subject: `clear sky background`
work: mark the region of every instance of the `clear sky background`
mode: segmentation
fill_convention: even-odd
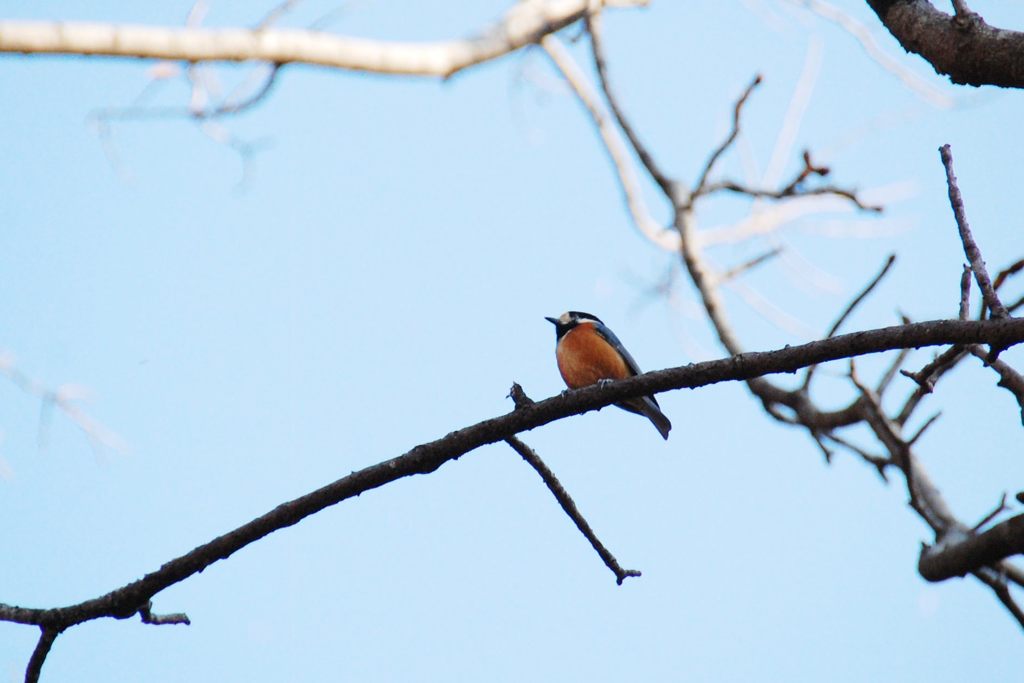
[[[125,440],[126,450],[96,449],[64,415],[53,415],[40,448],[39,402],[7,381],[0,382],[0,602],[42,607],[69,604],[104,593],[298,495],[465,425],[506,412],[513,379],[537,400],[561,391],[547,316],[572,308],[599,314],[648,370],[721,356],[673,256],[659,251],[633,231],[596,132],[541,52],[529,49],[441,82],[289,67],[264,105],[223,124],[238,139],[262,142],[244,177],[239,156],[182,119],[116,123],[110,139],[120,161],[112,162],[88,117],[105,106],[186,104],[189,91],[181,78],[151,88],[151,62],[6,56],[0,59],[0,344],[19,369],[49,386],[87,387],[86,411]],[[507,445],[483,448],[425,477],[407,479],[327,510],[156,596],[156,612],[188,612],[191,627],[107,620],[76,627],[58,640],[44,668],[44,681],[403,680],[1014,681],[1021,663],[1021,630],[984,586],[961,579],[929,586],[915,572],[920,542],[932,537],[906,504],[905,491],[846,454],[827,467],[809,438],[770,421],[739,384],[659,396],[675,427],[667,443],[643,419],[609,408],[523,435],[554,469],[608,548],[644,576],[619,586],[534,474]],[[734,291],[726,298],[749,349],[764,350],[817,338],[891,251],[899,254],[896,270],[848,324],[848,330],[893,324],[900,310],[919,320],[955,316],[962,257],[936,148],[950,142],[974,233],[994,270],[1023,256],[1019,210],[1024,111],[1021,92],[954,88],[899,48],[858,0],[836,4],[868,25],[884,50],[952,106],[937,106],[870,59],[850,34],[781,0],[655,2],[646,11],[608,11],[605,26],[610,65],[624,105],[666,168],[688,182],[726,131],[734,100],[757,71],[767,79],[748,105],[742,146],[722,166],[735,178],[766,167],[801,73],[818,71],[786,168],[793,173],[805,146],[833,168],[835,182],[881,193],[889,207],[884,217],[819,216],[771,239],[717,249],[713,258],[728,266],[782,241],[788,255],[743,282],[793,318],[786,328],[765,317]],[[975,363],[967,362],[927,401],[945,416],[919,441],[920,456],[962,520],[979,520],[1008,492],[1024,489],[1019,409]],[[333,31],[376,38],[433,39],[466,35],[500,15],[506,2],[352,2],[327,25]],[[181,24],[191,3],[0,2],[0,17]],[[34,628],[0,623],[0,680],[19,680],[38,634]],[[213,2],[206,25],[253,25],[273,4]],[[995,25],[1024,28],[1018,3],[976,1],[971,5]],[[717,201],[700,223],[720,226],[745,214],[745,201]],[[337,8],[336,3],[309,0],[283,23],[302,27]],[[820,398],[837,406],[850,395],[838,365]],[[229,66],[216,71],[229,87],[250,72]],[[674,271],[670,298],[652,292]],[[900,378],[896,398],[912,389]]]

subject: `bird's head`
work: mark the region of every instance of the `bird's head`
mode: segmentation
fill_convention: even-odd
[[[545,317],[545,319],[555,325],[556,335],[556,339],[561,339],[565,334],[578,325],[584,323],[592,323],[603,324],[601,320],[594,315],[579,311],[567,311],[557,318]]]

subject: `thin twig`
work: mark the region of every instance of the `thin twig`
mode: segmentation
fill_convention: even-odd
[[[896,259],[896,254],[890,254],[887,258],[882,268],[878,273],[852,301],[840,315],[828,331],[825,338],[830,338],[835,335],[849,316],[856,308],[877,286],[889,271]]]
[[[1008,316],[1008,312],[999,299],[993,287],[984,263],[980,250],[975,242],[967,221],[963,200],[959,189],[954,171],[950,145],[946,144],[940,147],[940,156],[945,169],[947,181],[949,198],[965,253],[970,263],[984,300],[990,311],[993,318],[1004,318]]]
[[[1003,284],[1012,276],[1024,270],[1024,259],[1020,259],[1009,266],[1000,271],[993,282],[993,288],[998,291]]]
[[[189,625],[192,623],[186,613],[173,613],[161,615],[152,613],[152,602],[148,601],[145,606],[139,609],[139,613],[142,623],[153,625],[159,625],[180,624]]]
[[[892,460],[887,457],[876,455],[868,452],[859,446],[837,435],[833,432],[830,432],[825,435],[828,439],[845,448],[856,455],[875,468],[882,480],[889,483],[887,468],[893,464]]]
[[[714,150],[706,162],[691,194],[691,201],[704,194],[708,178],[718,160],[736,139],[739,133],[742,108],[755,88],[763,82],[762,74],[757,74],[743,92],[734,105],[731,131],[724,141]]]
[[[617,583],[620,586],[626,578],[642,576],[639,570],[623,569],[616,559],[600,541],[578,509],[575,503],[553,473],[533,450],[516,436],[510,436],[505,441],[539,474],[562,508],[589,542],[609,569],[615,574]]]
[[[966,19],[974,14],[967,5],[965,0],[951,0],[954,9],[955,15],[957,19]]]
[[[270,69],[260,85],[248,96],[241,99],[228,98],[219,105],[212,107],[180,106],[153,106],[133,105],[122,107],[108,107],[96,110],[88,115],[88,119],[98,125],[107,125],[112,121],[129,121],[171,119],[193,119],[201,121],[244,113],[263,101],[269,95],[284,64],[270,64]]]
[[[725,180],[706,184],[703,188],[701,194],[705,195],[720,191],[726,191],[749,196],[753,198],[782,199],[793,197],[816,196],[834,196],[846,199],[862,211],[880,213],[884,211],[883,206],[866,203],[857,196],[856,192],[831,185],[827,185],[804,189],[790,185],[778,190],[752,187],[735,181]]]
[[[928,428],[932,426],[942,414],[940,410],[934,414],[925,421],[922,425],[907,441],[907,446],[913,446],[925,432]]]
[[[1013,597],[1006,582],[1006,578],[991,568],[986,567],[972,573],[974,576],[991,588],[1000,601],[1013,616],[1021,627],[1024,628],[1024,612],[1016,602]]]
[[[966,264],[964,264],[960,282],[960,288],[961,292],[959,308],[959,319],[966,320],[970,318],[970,303],[971,277],[972,269]]]
[[[749,260],[739,264],[723,272],[717,279],[720,284],[736,278],[740,275],[753,269],[763,264],[773,258],[781,254],[785,248],[781,246],[777,246]]]
[[[980,345],[969,345],[970,352],[981,360],[989,367],[993,369],[1000,377],[997,386],[1004,388],[1013,394],[1021,410],[1021,420],[1024,425],[1024,376],[1001,359],[990,359],[990,353],[986,353]]]
[[[804,164],[804,168],[800,170],[790,183],[781,190],[782,195],[787,195],[795,194],[798,187],[808,178],[813,176],[822,177],[826,177],[831,173],[831,169],[826,166],[815,164],[812,161],[809,150],[804,150],[802,157]]]
[[[875,390],[880,396],[884,395],[892,381],[898,373],[906,359],[910,353],[910,349],[901,349],[896,355],[895,359],[890,365],[880,379]]]
[[[899,425],[904,425],[917,407],[924,396],[932,392],[937,381],[968,355],[968,351],[964,345],[955,344],[949,347],[927,364],[920,371],[914,372],[900,369],[900,374],[913,380],[918,385],[906,400],[902,409],[894,420]]]
[[[889,254],[882,268],[878,273],[846,307],[835,321],[828,331],[825,338],[830,338],[834,336],[843,324],[861,302],[874,290],[889,271],[896,259],[896,254]],[[800,390],[806,391],[818,366],[814,365],[808,368]]]
[[[1003,512],[1008,510],[1010,508],[1006,505],[1007,497],[1007,493],[1003,492],[999,503],[995,508],[972,528],[973,532],[978,532],[983,527],[994,519]]]
[[[910,451],[910,445],[904,441],[898,431],[899,427],[885,414],[877,394],[861,382],[857,375],[854,359],[850,359],[849,370],[849,379],[860,392],[863,399],[865,420],[879,439],[891,453],[893,462],[904,474],[911,507],[927,520],[930,520],[929,512],[918,495],[913,461]]]
[[[255,29],[258,30],[266,29],[272,26],[281,18],[295,7],[302,0],[284,0],[269,11],[260,22],[256,24]]]
[[[814,429],[809,428],[808,432],[812,438],[819,447],[823,454],[826,464],[832,464],[832,459],[834,454],[832,450],[827,447],[823,440],[825,435],[821,432]]]
[[[604,50],[601,14],[597,12],[587,15],[586,23],[590,38],[591,49],[599,81],[607,103],[618,124],[651,177],[667,196],[672,196],[674,181],[661,170],[647,146],[643,144],[635,130],[625,115],[610,84]]]

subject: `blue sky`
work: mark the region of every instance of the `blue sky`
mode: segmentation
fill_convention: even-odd
[[[184,121],[124,122],[112,128],[120,166],[112,164],[88,119],[99,108],[131,104],[149,84],[148,62],[5,57],[0,71],[1,129],[0,344],[22,371],[50,385],[87,387],[86,411],[126,441],[127,450],[95,449],[68,418],[55,414],[39,448],[39,401],[0,382],[2,602],[32,606],[68,604],[105,592],[297,495],[457,428],[510,410],[506,392],[515,379],[536,399],[561,391],[547,316],[573,308],[601,315],[648,370],[721,356],[671,255],[657,251],[633,231],[597,135],[542,53],[531,49],[440,82],[289,67],[265,104],[224,124],[236,137],[263,142],[243,183],[240,157]],[[56,641],[43,680],[485,680],[814,681],[1010,679],[1018,669],[1020,630],[987,590],[968,580],[928,586],[915,572],[919,541],[930,539],[900,490],[845,454],[828,467],[807,437],[769,421],[740,385],[659,396],[675,427],[667,443],[642,419],[610,409],[563,421],[523,436],[555,470],[607,547],[645,576],[619,587],[534,474],[510,448],[492,445],[441,468],[341,504],[263,541],[156,597],[156,612],[187,611],[190,627],[107,621],[79,626]],[[783,2],[654,2],[648,10],[606,13],[609,61],[624,105],[665,166],[688,182],[727,130],[733,100],[757,71],[766,81],[748,105],[742,146],[722,166],[732,177],[766,164],[808,55],[820,55],[820,70],[786,169],[792,173],[805,146],[834,169],[834,181],[899,197],[865,234],[828,235],[835,215],[803,222],[781,236],[789,255],[744,282],[797,321],[783,330],[733,292],[726,299],[748,348],[762,350],[817,337],[893,250],[897,269],[847,325],[849,329],[892,325],[899,309],[918,319],[955,316],[962,254],[950,212],[937,147],[950,142],[974,233],[993,268],[1022,257],[1015,198],[1024,144],[1020,93],[952,88],[876,28],[881,46],[955,106],[935,108],[870,59],[848,34]],[[925,464],[962,520],[980,520],[1004,492],[1024,489],[1019,410],[990,374],[967,362],[928,402],[945,415],[918,444]],[[501,15],[503,2],[353,2],[329,27],[345,34],[413,40],[460,36]],[[0,3],[3,17],[180,24],[191,3]],[[18,680],[38,634],[31,628],[0,623],[0,680]],[[270,7],[212,4],[207,25],[252,24]],[[994,24],[1024,27],[1024,13],[1004,2],[971,3]],[[748,205],[730,199],[709,205],[701,224],[722,225],[743,215]],[[821,399],[838,405],[848,394],[839,366],[826,367]],[[740,263],[773,241],[716,248],[719,264]],[[188,88],[174,80],[153,92],[152,104],[185,104]],[[311,0],[287,20],[301,27],[334,8]],[[649,292],[676,268],[671,302]],[[836,3],[875,29],[864,2]],[[221,68],[227,84],[246,77],[243,68]],[[867,358],[861,370],[870,377],[883,363]]]

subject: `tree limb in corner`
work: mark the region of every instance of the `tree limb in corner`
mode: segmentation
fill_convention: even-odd
[[[888,30],[908,52],[918,54],[931,64],[938,74],[947,75],[953,83],[978,86],[991,85],[1012,88],[1024,88],[1024,33],[995,27],[988,24],[976,13],[964,9],[962,3],[957,3],[958,10],[955,16],[940,11],[927,0],[866,0],[868,4]]]

